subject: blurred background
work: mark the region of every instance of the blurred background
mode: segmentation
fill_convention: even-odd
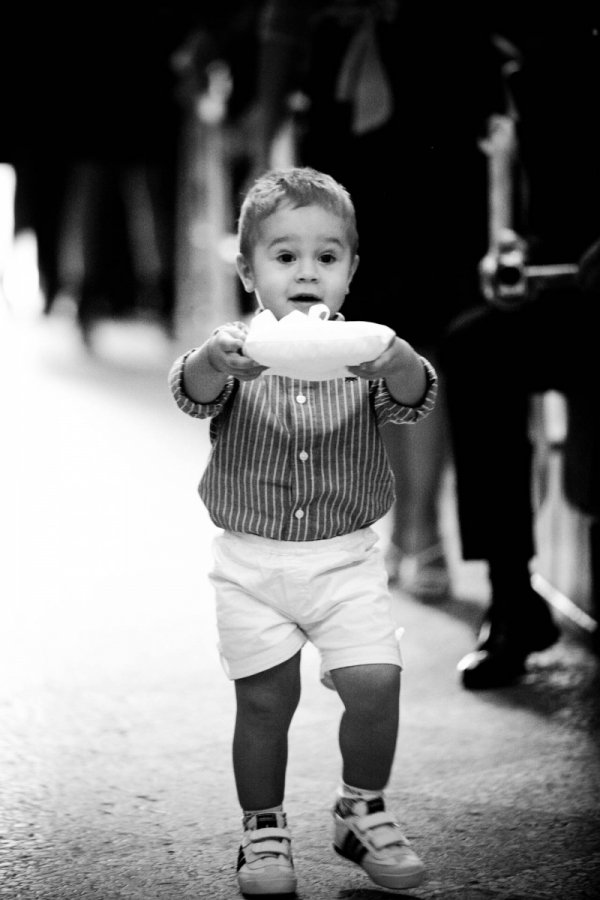
[[[201,807],[226,808],[218,829],[235,833],[239,821],[229,771],[229,733],[234,714],[232,690],[218,667],[208,569],[214,528],[195,491],[209,452],[208,423],[180,415],[166,387],[170,365],[181,352],[203,342],[217,324],[253,315],[235,274],[235,224],[243,191],[257,169],[258,18],[262,4],[147,4],[147,13],[115,20],[105,12],[45,10],[32,32],[29,11],[14,10],[6,24],[0,82],[8,96],[0,136],[0,498],[0,757],[3,799],[0,809],[0,842],[13,883],[0,885],[0,897],[220,897],[213,875],[226,867],[215,844],[204,864],[195,857]],[[529,436],[535,450],[533,484],[538,550],[533,567],[534,584],[564,625],[567,643],[534,672],[533,713],[521,694],[514,697],[514,733],[507,722],[512,700],[485,710],[497,737],[533,734],[531,719],[582,713],[572,696],[581,688],[589,708],[594,665],[587,649],[598,639],[588,534],[596,516],[574,506],[564,494],[564,444],[569,424],[565,397],[552,389],[531,398]],[[395,597],[409,626],[407,648],[423,692],[407,704],[406,721],[418,731],[411,765],[417,767],[419,753],[433,754],[441,718],[450,710],[450,728],[483,710],[485,701],[458,692],[454,665],[467,649],[490,596],[485,562],[462,560],[451,457],[444,465],[438,504],[441,538],[450,578],[450,593],[436,608],[398,588]],[[314,730],[330,729],[338,711],[317,683],[317,658],[309,647],[304,660],[310,702],[294,726],[310,748],[296,774],[312,779],[325,758]],[[292,90],[270,149],[270,165],[295,163],[307,97]],[[564,753],[584,752],[585,713]],[[385,544],[394,528],[390,515],[376,526]],[[79,857],[86,859],[86,893],[78,893]],[[197,876],[214,886],[197,894]],[[134,887],[123,894],[123,870]],[[302,781],[293,802],[303,804]],[[543,725],[538,740],[551,746]]]

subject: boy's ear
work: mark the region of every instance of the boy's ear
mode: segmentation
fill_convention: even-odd
[[[238,274],[246,291],[250,293],[254,291],[254,278],[252,270],[250,266],[242,254],[241,253],[236,256],[236,266]]]
[[[354,257],[351,267],[348,280],[348,289],[354,276],[359,264],[360,259],[357,253]]]

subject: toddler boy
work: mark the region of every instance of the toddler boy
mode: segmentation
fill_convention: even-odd
[[[238,861],[238,883],[244,895],[293,893],[296,887],[289,832],[283,807],[289,727],[300,697],[300,650],[308,639],[317,647],[344,706],[339,733],[343,778],[333,811],[335,851],[362,866],[376,884],[401,891],[421,883],[425,868],[385,806],[384,794],[393,762],[398,734],[401,660],[385,571],[371,525],[387,513],[393,501],[393,477],[379,433],[383,423],[415,424],[432,410],[438,383],[430,364],[396,334],[378,358],[350,368],[350,376],[317,382],[274,375],[242,353],[248,328],[241,322],[220,326],[200,348],[187,352],[171,367],[170,382],[176,402],[187,415],[210,419],[211,454],[198,489],[214,523],[224,531],[215,538],[212,580],[215,590],[221,656],[237,695],[232,761],[244,828]],[[266,173],[249,190],[240,212],[238,272],[245,289],[278,320],[294,310],[308,311],[314,304],[324,304],[337,319],[358,263],[358,240],[354,209],[348,192],[332,178],[305,166]]]

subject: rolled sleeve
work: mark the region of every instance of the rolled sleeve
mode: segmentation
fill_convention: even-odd
[[[426,417],[434,408],[436,400],[438,387],[438,378],[435,369],[426,358],[420,357],[425,369],[426,381],[426,390],[422,401],[416,406],[408,406],[398,403],[390,393],[384,380],[382,379],[376,382],[374,397],[374,406],[379,426],[387,423],[400,424],[413,424]]]
[[[186,394],[183,382],[183,374],[185,363],[190,354],[194,351],[194,347],[176,360],[171,367],[168,378],[169,386],[176,403],[180,410],[190,416],[201,419],[212,418],[220,413],[232,393],[235,381],[233,377],[229,378],[225,386],[217,398],[209,403],[201,403],[194,400]]]

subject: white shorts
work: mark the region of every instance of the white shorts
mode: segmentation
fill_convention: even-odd
[[[403,667],[397,635],[401,632],[394,619],[386,572],[379,549],[375,547],[379,537],[370,527],[356,532],[326,540],[303,542],[284,542],[247,534],[225,532],[214,539],[214,566],[209,577],[215,588],[217,622],[222,662],[228,677],[234,680],[261,672],[292,658],[309,639],[320,652],[324,670],[363,664],[388,663]]]

